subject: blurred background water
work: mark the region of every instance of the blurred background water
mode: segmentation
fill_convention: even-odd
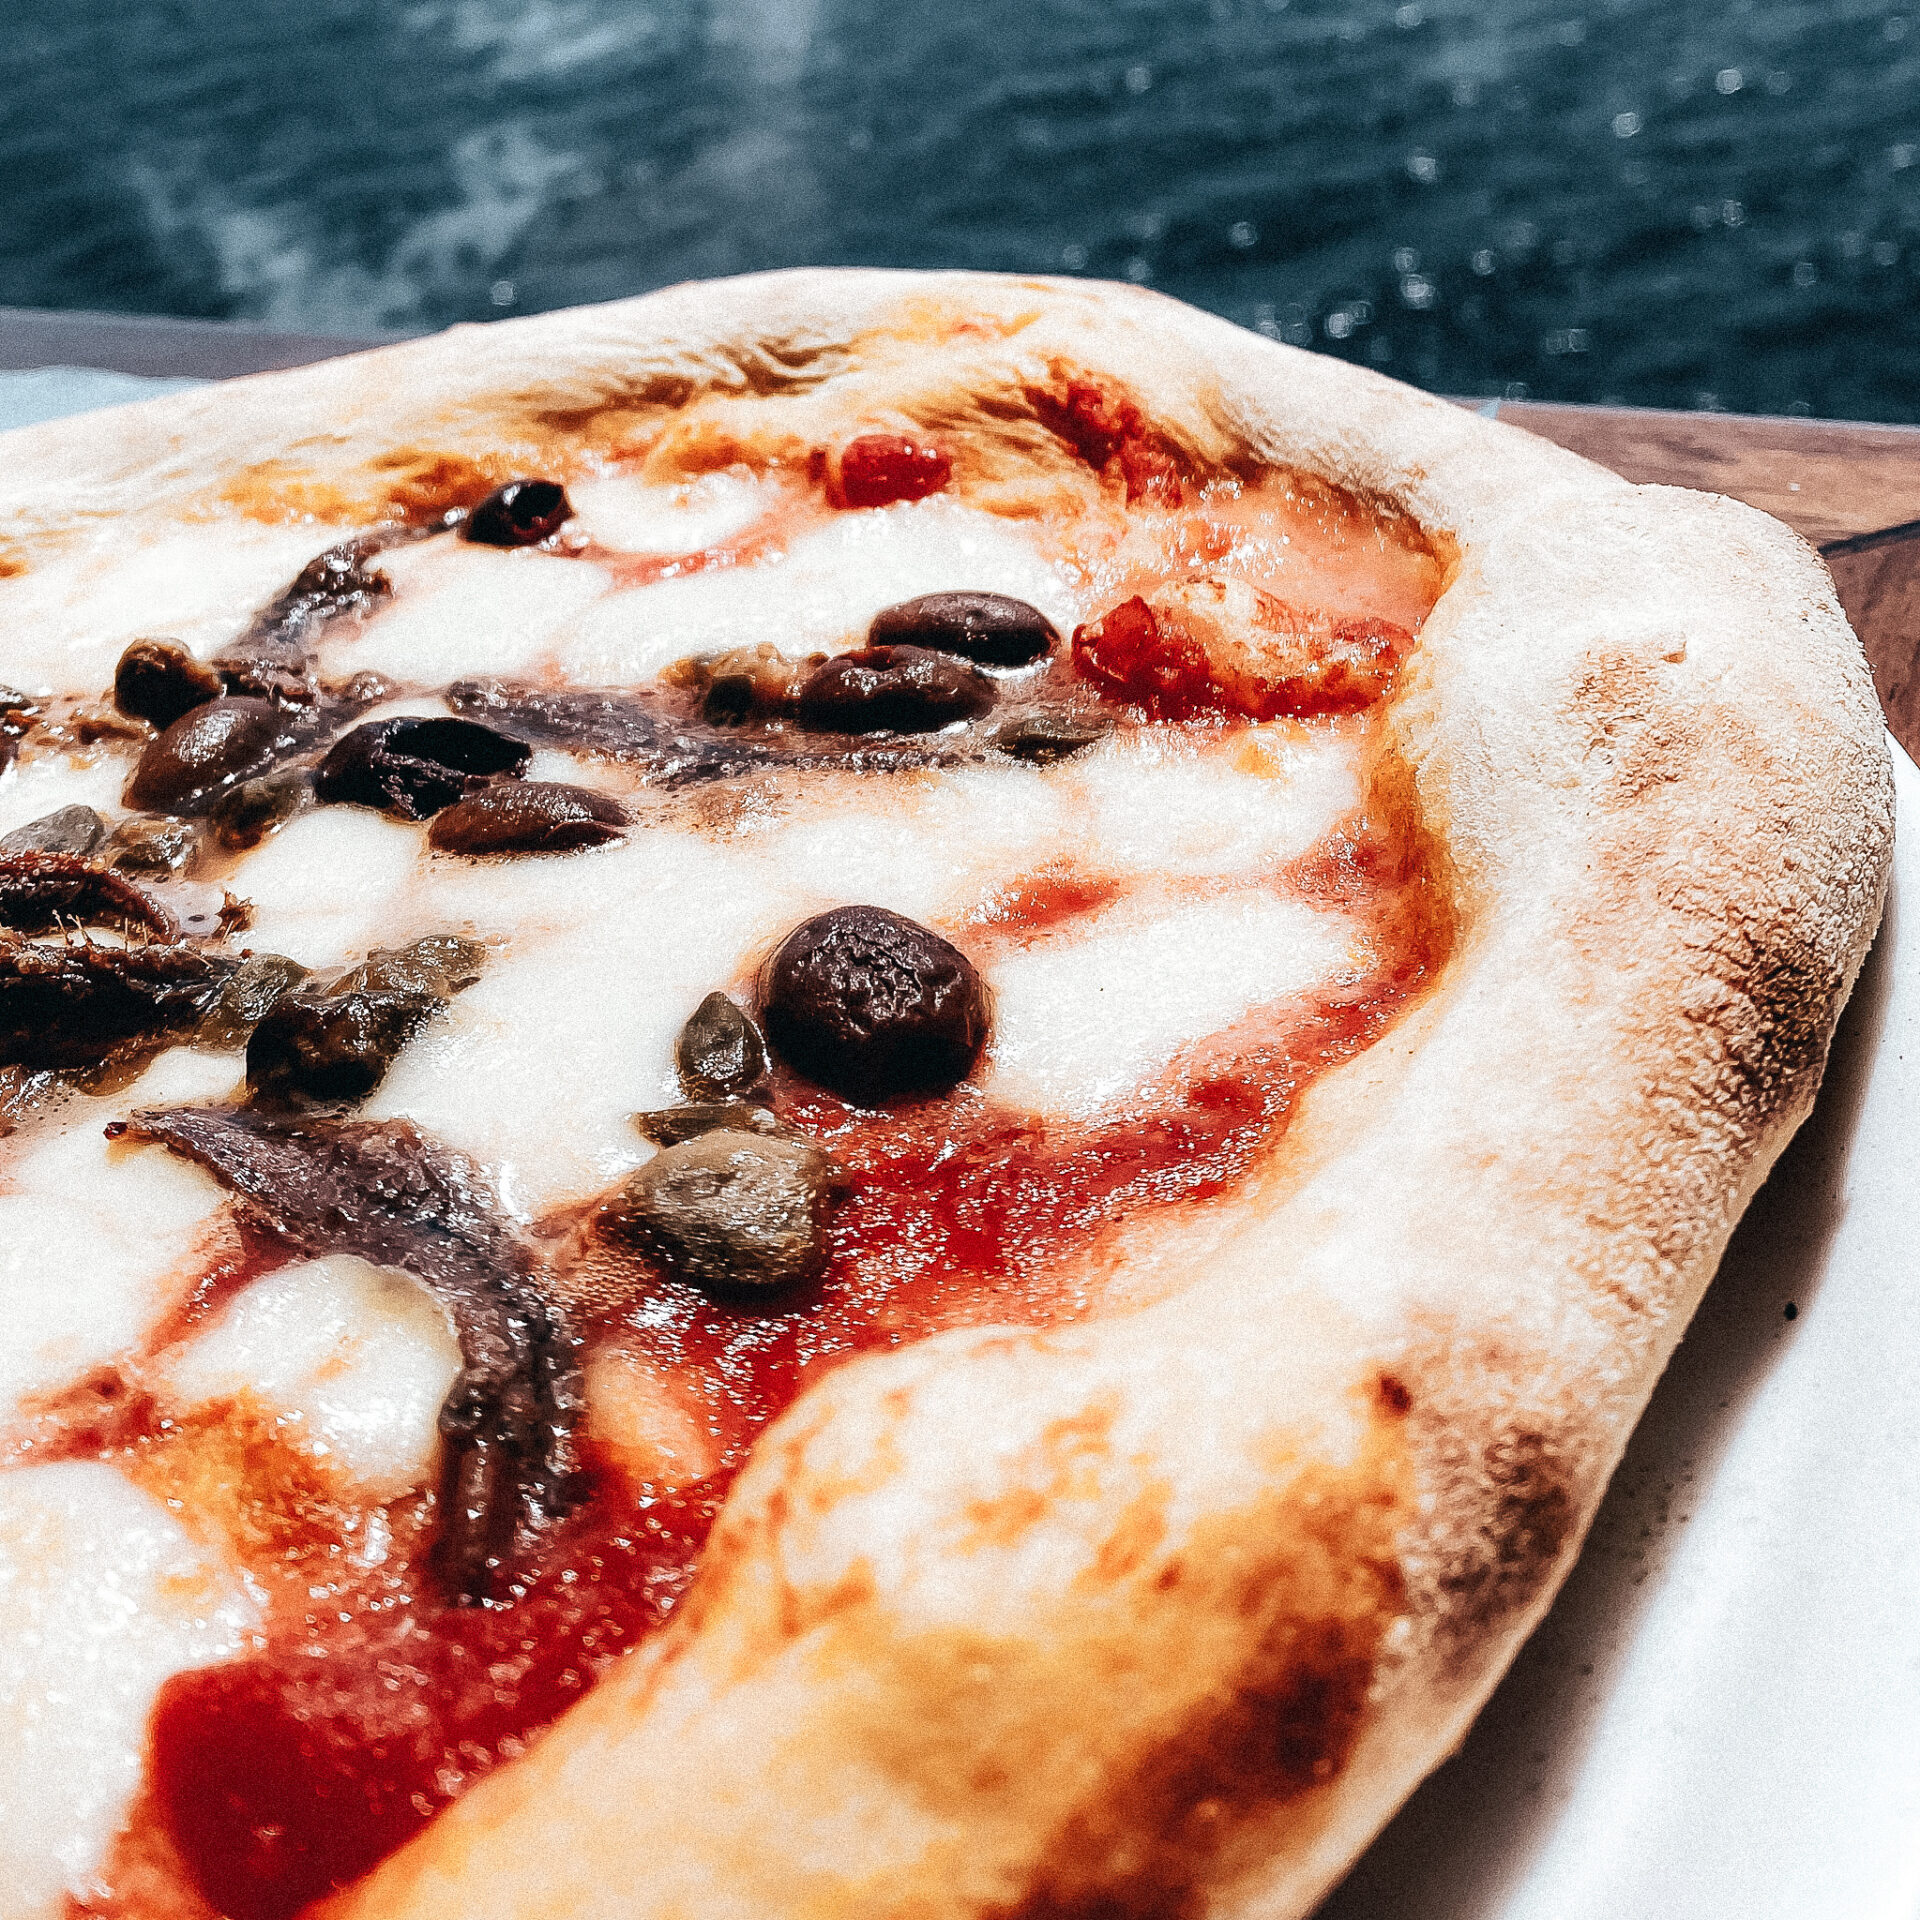
[[[795,263],[942,265],[1099,275],[1149,283],[1273,334],[1455,393],[1920,421],[1920,20],[1888,0],[949,0],[9,0],[0,84],[0,304],[239,318],[314,330],[413,329],[616,296],[691,277]]]

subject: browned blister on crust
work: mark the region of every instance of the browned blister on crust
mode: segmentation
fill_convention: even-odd
[[[1436,848],[1453,944],[1443,973],[1375,1045],[1313,1084],[1278,1152],[1225,1202],[1201,1262],[1172,1214],[1125,1240],[1148,1307],[1067,1330],[954,1332],[829,1374],[762,1438],[671,1626],[327,1913],[393,1920],[1012,1920],[1303,1915],[1460,1735],[1563,1578],[1630,1430],[1745,1205],[1812,1102],[1834,1024],[1880,916],[1892,845],[1890,766],[1870,681],[1817,558],[1784,528],[1732,502],[1628,484],[1542,442],[1356,369],[1282,348],[1138,290],[976,276],[797,273],[655,295],[155,404],[136,425],[76,423],[14,437],[25,472],[98,468],[101,490],[164,516],[204,497],[209,464],[257,475],[263,515],[321,491],[361,500],[439,461],[473,475],[568,471],[554,436],[624,449],[649,478],[785,464],[869,430],[938,440],[967,499],[1012,514],[1076,513],[1093,483],[1111,503],[1181,501],[1201,476],[1282,467],[1416,524],[1451,566],[1450,584],[1395,672],[1378,742]],[[700,761],[699,745],[613,691],[587,717],[501,683],[473,683],[455,705],[602,732],[609,757]],[[285,444],[331,449],[310,474],[267,469]]]

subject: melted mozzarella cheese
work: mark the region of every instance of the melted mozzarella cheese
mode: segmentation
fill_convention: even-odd
[[[568,494],[575,513],[568,527],[615,551],[652,555],[685,555],[718,545],[744,532],[787,497],[787,489],[780,481],[718,471],[682,485],[662,486],[622,475],[568,483]]]
[[[326,632],[319,652],[324,673],[339,680],[369,669],[403,682],[443,684],[466,675],[519,674],[530,670],[544,655],[554,632],[608,590],[609,575],[586,562],[535,552],[504,552],[442,536],[410,548],[398,548],[379,562],[395,581],[395,597],[365,622],[338,621]]]
[[[459,1344],[445,1311],[416,1279],[352,1256],[338,1255],[281,1268],[251,1284],[167,1366],[164,1392],[182,1407],[245,1396],[273,1415],[284,1439],[377,1502],[394,1499],[429,1480],[438,1458],[437,1416],[462,1365]]]
[[[233,1656],[258,1623],[260,1608],[231,1570],[210,1560],[162,1505],[103,1464],[66,1461],[0,1473],[0,1776],[0,1909],[12,1920],[60,1920],[70,1896],[84,1895],[126,1818],[140,1779],[148,1718],[160,1686],[173,1674]]]
[[[95,541],[70,553],[36,562],[30,573],[8,583],[5,675],[9,684],[35,690],[105,693],[122,648],[136,637],[164,635],[183,640],[201,655],[237,636],[258,609],[287,587],[307,562],[344,536],[344,530],[312,526],[285,528],[235,520],[154,540],[127,540],[124,529],[111,523]]]
[[[1150,873],[1245,876],[1304,854],[1360,801],[1359,782],[1351,755],[1330,741],[1281,723],[1235,735],[1199,751],[1181,737],[1144,732],[1120,739],[1079,763],[1077,785],[1086,840],[1106,865]]]
[[[291,821],[246,860],[229,886],[254,907],[246,942],[255,949],[286,954],[311,968],[338,966],[363,956],[394,924],[396,907],[413,881],[424,852],[420,829],[358,806],[338,805],[318,808]]]
[[[680,657],[765,642],[790,655],[862,644],[872,615],[889,605],[935,591],[971,588],[1012,595],[1036,606],[1064,630],[1080,615],[1067,575],[1019,528],[997,516],[937,498],[870,512],[844,514],[758,565],[710,570],[613,594],[586,612],[556,641],[555,658],[567,677],[580,684],[629,683],[650,677]]]
[[[680,1097],[671,1061],[674,1036],[706,993],[731,981],[766,930],[790,924],[792,890],[776,881],[768,891],[761,872],[697,835],[654,826],[617,845],[568,858],[497,863],[439,862],[411,904],[430,908],[439,925],[511,931],[507,949],[407,1048],[365,1109],[372,1118],[405,1115],[489,1165],[509,1206],[523,1215],[595,1193],[638,1165],[652,1152],[630,1123],[635,1110],[666,1105]]]
[[[103,1126],[135,1108],[205,1100],[231,1094],[240,1076],[235,1057],[172,1049],[158,1058],[135,1085],[110,1098],[76,1099],[22,1140],[0,1167],[0,1365],[0,1425],[14,1419],[29,1396],[53,1393],[129,1349],[175,1301],[175,1279],[191,1284],[194,1252],[222,1209],[223,1195],[211,1177],[188,1161],[154,1148],[106,1141]]]
[[[1017,1106],[1085,1118],[1122,1106],[1161,1076],[1192,1043],[1226,1029],[1256,1009],[1301,994],[1350,970],[1360,959],[1351,923],[1287,899],[1249,889],[1219,898],[1189,903],[1147,917],[1127,908],[1102,916],[1086,929],[1009,954],[988,972],[995,1010],[988,1092]]]
[[[0,774],[0,834],[71,805],[87,805],[111,820],[116,815],[130,770],[125,758],[105,752],[72,754],[60,752],[32,751]]]

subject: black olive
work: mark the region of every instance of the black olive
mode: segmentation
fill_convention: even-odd
[[[831,657],[804,682],[798,693],[797,712],[802,725],[812,730],[850,733],[935,731],[953,722],[977,717],[992,708],[997,694],[992,681],[972,667],[935,652],[915,647],[883,645]]]
[[[279,1000],[308,978],[307,969],[288,957],[262,951],[248,956],[227,980],[202,1019],[194,1037],[202,1045],[216,1047],[240,1047],[254,1028]]]
[[[721,1129],[664,1149],[625,1182],[597,1216],[599,1230],[644,1246],[680,1277],[707,1289],[786,1287],[818,1276],[825,1266],[833,1170],[828,1154],[810,1141]]]
[[[209,702],[183,715],[146,747],[127,790],[127,804],[139,809],[181,816],[202,815],[223,792],[264,770],[290,743],[284,716],[268,701],[250,698],[227,698]]]
[[[127,646],[115,670],[112,698],[119,711],[164,729],[187,712],[220,696],[224,686],[220,675],[196,660],[184,645],[170,639],[139,639]]]
[[[530,761],[530,748],[523,742],[475,722],[448,718],[398,718],[361,724],[336,742],[319,767],[315,791],[323,802],[361,804],[415,820],[428,818],[495,776],[517,777]]]
[[[208,814],[210,830],[223,848],[235,852],[251,849],[313,802],[313,777],[305,768],[285,767],[242,782],[215,801]]]
[[[65,854],[83,858],[92,854],[106,836],[107,829],[101,817],[93,808],[73,804],[36,819],[0,837],[0,857],[14,854],[39,852]]]
[[[1011,597],[976,591],[953,591],[926,595],[885,608],[873,618],[869,631],[869,645],[909,645],[956,655],[978,664],[1000,667],[1022,667],[1046,656],[1060,640],[1058,631],[1036,607]]]
[[[816,915],[790,934],[769,962],[762,984],[762,1013],[767,1036],[781,1056],[800,1073],[851,1100],[872,1105],[898,1094],[945,1091],[967,1076],[988,1036],[989,1010],[986,984],[964,954],[929,929],[891,911],[863,904]]]
[[[683,1028],[676,1043],[676,1062],[683,1085],[697,1099],[713,1100],[744,1095],[763,1083],[770,1065],[764,1041],[755,1021],[725,994],[716,991],[705,998]]]
[[[738,1099],[714,1102],[699,1102],[671,1108],[636,1113],[633,1117],[635,1127],[644,1137],[662,1146],[672,1146],[712,1131],[725,1130],[763,1134],[782,1133],[786,1131],[770,1110]]]
[[[107,865],[119,871],[153,877],[166,877],[178,873],[190,863],[199,845],[199,831],[182,820],[133,816],[119,823],[101,851]]]
[[[246,1079],[256,1094],[281,1101],[296,1095],[315,1100],[351,1102],[363,1099],[377,1087],[408,1040],[444,1002],[437,995],[375,992],[317,993],[294,991],[280,995],[255,1027],[246,1049]]]
[[[553,535],[574,514],[563,487],[555,481],[535,478],[519,478],[506,483],[482,500],[472,511],[462,530],[462,537],[471,542],[500,547],[533,546]]]
[[[624,809],[608,795],[563,783],[517,782],[488,787],[438,813],[428,833],[429,844],[440,851],[470,856],[565,852],[620,838],[628,823]]]
[[[1113,721],[1099,718],[1086,719],[1063,713],[1036,712],[1006,723],[994,737],[994,745],[1002,752],[1021,760],[1037,764],[1050,764],[1092,746],[1112,732]]]

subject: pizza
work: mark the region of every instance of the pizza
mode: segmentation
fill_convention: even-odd
[[[489,326],[10,435],[0,559],[0,1885],[12,1920],[765,1916],[1300,1916],[1462,1733],[1564,1576],[1613,1466],[1744,1205],[1805,1113],[1888,884],[1891,774],[1872,685],[1817,558],[1780,525],[1731,501],[1632,485],[1518,431],[1129,288],[984,276],[803,271]]]

